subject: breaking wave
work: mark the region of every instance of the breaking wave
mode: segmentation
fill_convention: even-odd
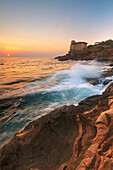
[[[22,128],[29,122],[32,121],[53,109],[65,105],[70,105],[72,104],[77,105],[80,101],[89,96],[101,94],[105,88],[101,83],[97,85],[92,85],[86,81],[86,78],[92,78],[99,77],[102,71],[102,70],[106,68],[105,64],[90,62],[89,63],[83,62],[68,63],[68,65],[69,66],[64,67],[67,64],[66,62],[62,63],[63,67],[62,68],[58,68],[60,64],[50,60],[51,61],[46,67],[47,75],[45,69],[43,74],[39,70],[38,77],[32,77],[37,74],[38,68],[34,71],[34,69],[29,76],[23,76],[25,77],[19,75],[19,79],[17,80],[2,83],[2,92],[0,98],[0,144],[2,144],[13,136],[15,132],[19,131]],[[54,68],[55,72],[54,73],[50,65]],[[30,58],[28,67],[30,67]],[[25,62],[22,62],[22,66],[23,64]],[[44,68],[44,63],[42,67]],[[49,69],[49,74],[47,73]],[[56,71],[55,67],[57,68]]]

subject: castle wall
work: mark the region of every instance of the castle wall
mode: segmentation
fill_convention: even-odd
[[[71,43],[70,50],[70,54],[73,56],[76,52],[81,51],[87,48],[87,43],[83,42],[77,42],[77,43],[72,41]]]

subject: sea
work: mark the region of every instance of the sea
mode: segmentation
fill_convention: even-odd
[[[95,86],[87,82],[85,78],[90,78],[99,77],[103,70],[106,70],[107,67],[105,63],[100,63],[92,61],[59,61],[55,59],[51,58],[34,58],[26,57],[28,58],[22,57],[0,57],[0,146],[2,146],[12,138],[16,132],[20,131],[26,124],[34,120],[56,108],[60,107],[64,105],[77,105],[79,102],[87,97],[94,95],[102,94],[106,87],[101,83]]]

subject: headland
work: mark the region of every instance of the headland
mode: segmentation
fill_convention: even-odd
[[[110,40],[100,42],[96,42],[94,45],[89,45],[88,47],[86,42],[75,42],[73,39],[71,42],[70,48],[68,53],[66,55],[62,56],[55,57],[55,59],[57,59],[61,61],[70,60],[95,60],[101,62],[105,62],[110,61],[108,62],[113,62],[113,40],[110,39]]]
[[[64,106],[51,111],[51,112],[30,123],[23,129],[15,134],[11,141],[6,144],[1,148],[0,153],[0,169],[4,169],[13,170],[11,169],[23,170],[27,169],[34,170],[34,169],[41,170],[82,170],[96,170],[100,169],[105,170],[112,170],[113,166],[113,101],[113,83],[111,83],[101,95],[97,95],[89,97],[82,101],[76,106],[73,105],[69,106]],[[113,47],[105,44],[106,42],[98,43],[92,46],[87,47],[87,43],[83,42],[77,43],[74,40],[71,44],[69,53],[64,56],[57,57],[57,59],[62,60],[89,60],[104,61],[109,61],[111,68],[104,72],[101,76],[108,77],[113,75],[112,60],[113,62]],[[94,85],[99,84],[98,80],[90,78],[88,81]],[[113,80],[108,79],[104,82],[105,86]],[[109,39],[108,42],[112,42]]]

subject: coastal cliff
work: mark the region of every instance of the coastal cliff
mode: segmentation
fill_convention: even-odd
[[[102,95],[100,95],[89,97],[79,103],[78,106],[65,106],[58,108],[54,110],[42,117],[30,123],[23,129],[19,132],[15,134],[11,141],[5,145],[0,151],[0,169],[9,169],[7,170],[18,169],[24,170],[26,169],[53,170],[57,169],[62,170],[75,170],[96,169],[111,170],[113,166],[113,110],[113,83],[105,90]]]
[[[106,41],[104,43],[104,41],[94,45],[90,45],[86,48],[82,49],[82,48],[78,50],[73,50],[72,46],[73,44],[71,44],[70,49],[70,51],[68,52],[69,53],[63,56],[59,56],[54,59],[57,59],[61,61],[70,60],[95,60],[100,62],[104,62],[108,61],[113,62],[113,40],[108,40]],[[75,48],[76,46],[76,44],[79,44],[77,43],[75,43]],[[71,42],[73,43],[73,41]]]

